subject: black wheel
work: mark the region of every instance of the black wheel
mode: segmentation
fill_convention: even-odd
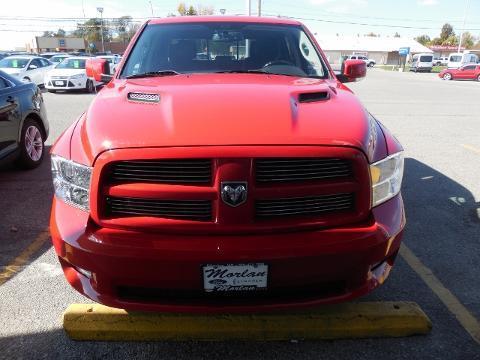
[[[452,75],[451,74],[447,72],[447,73],[444,74],[443,77],[444,80],[450,80],[452,79]]]
[[[45,149],[45,136],[37,121],[30,118],[27,118],[24,123],[21,131],[20,148],[21,151],[18,160],[19,165],[26,169],[32,169],[40,165],[44,157]]]
[[[478,81],[480,82],[480,75],[478,75],[477,80]]]
[[[85,89],[87,93],[93,93],[95,90],[95,86],[92,80],[88,79],[86,83],[86,89]]]

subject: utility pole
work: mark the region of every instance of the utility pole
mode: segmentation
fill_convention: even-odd
[[[248,16],[251,16],[251,0],[246,0],[246,4],[247,12],[246,12]]]
[[[258,0],[258,14],[259,18],[261,16],[261,12],[262,0]]]
[[[101,38],[102,48],[102,52],[105,52],[104,42],[103,29],[103,14],[104,8],[102,7],[97,7],[97,11],[100,12],[101,16]]]
[[[149,1],[151,12],[152,17],[154,17],[154,15],[152,1]]]
[[[456,52],[460,53],[462,40],[464,31],[465,31],[465,26],[467,14],[468,9],[469,5],[469,0],[465,0],[465,8],[464,15],[463,24],[459,39],[458,51]]]

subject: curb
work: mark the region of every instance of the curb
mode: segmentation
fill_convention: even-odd
[[[400,337],[430,333],[432,326],[430,320],[418,305],[412,302],[361,302],[328,306],[308,311],[292,313],[274,313],[241,315],[235,314],[213,315],[126,312],[125,310],[112,308],[97,304],[71,304],[66,310],[63,317],[63,326],[69,337],[74,340],[107,341],[145,341],[149,340],[170,341],[198,340],[209,341],[239,340],[272,341],[298,339],[318,340],[323,339],[366,338],[379,337]]]

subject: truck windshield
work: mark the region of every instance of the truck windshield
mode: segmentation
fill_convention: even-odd
[[[146,27],[137,41],[124,66],[121,74],[123,78],[145,73],[161,72],[167,70],[172,70],[178,73],[252,72],[262,72],[290,76],[323,78],[327,76],[327,68],[309,38],[300,26],[228,22],[211,22],[207,23],[171,24],[151,24]]]

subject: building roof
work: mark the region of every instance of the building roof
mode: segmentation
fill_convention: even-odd
[[[325,51],[341,51],[364,52],[390,52],[397,51],[402,47],[410,47],[410,53],[432,53],[433,51],[419,43],[413,39],[400,37],[380,37],[358,36],[349,36],[322,35],[321,33],[313,32],[322,49]]]

